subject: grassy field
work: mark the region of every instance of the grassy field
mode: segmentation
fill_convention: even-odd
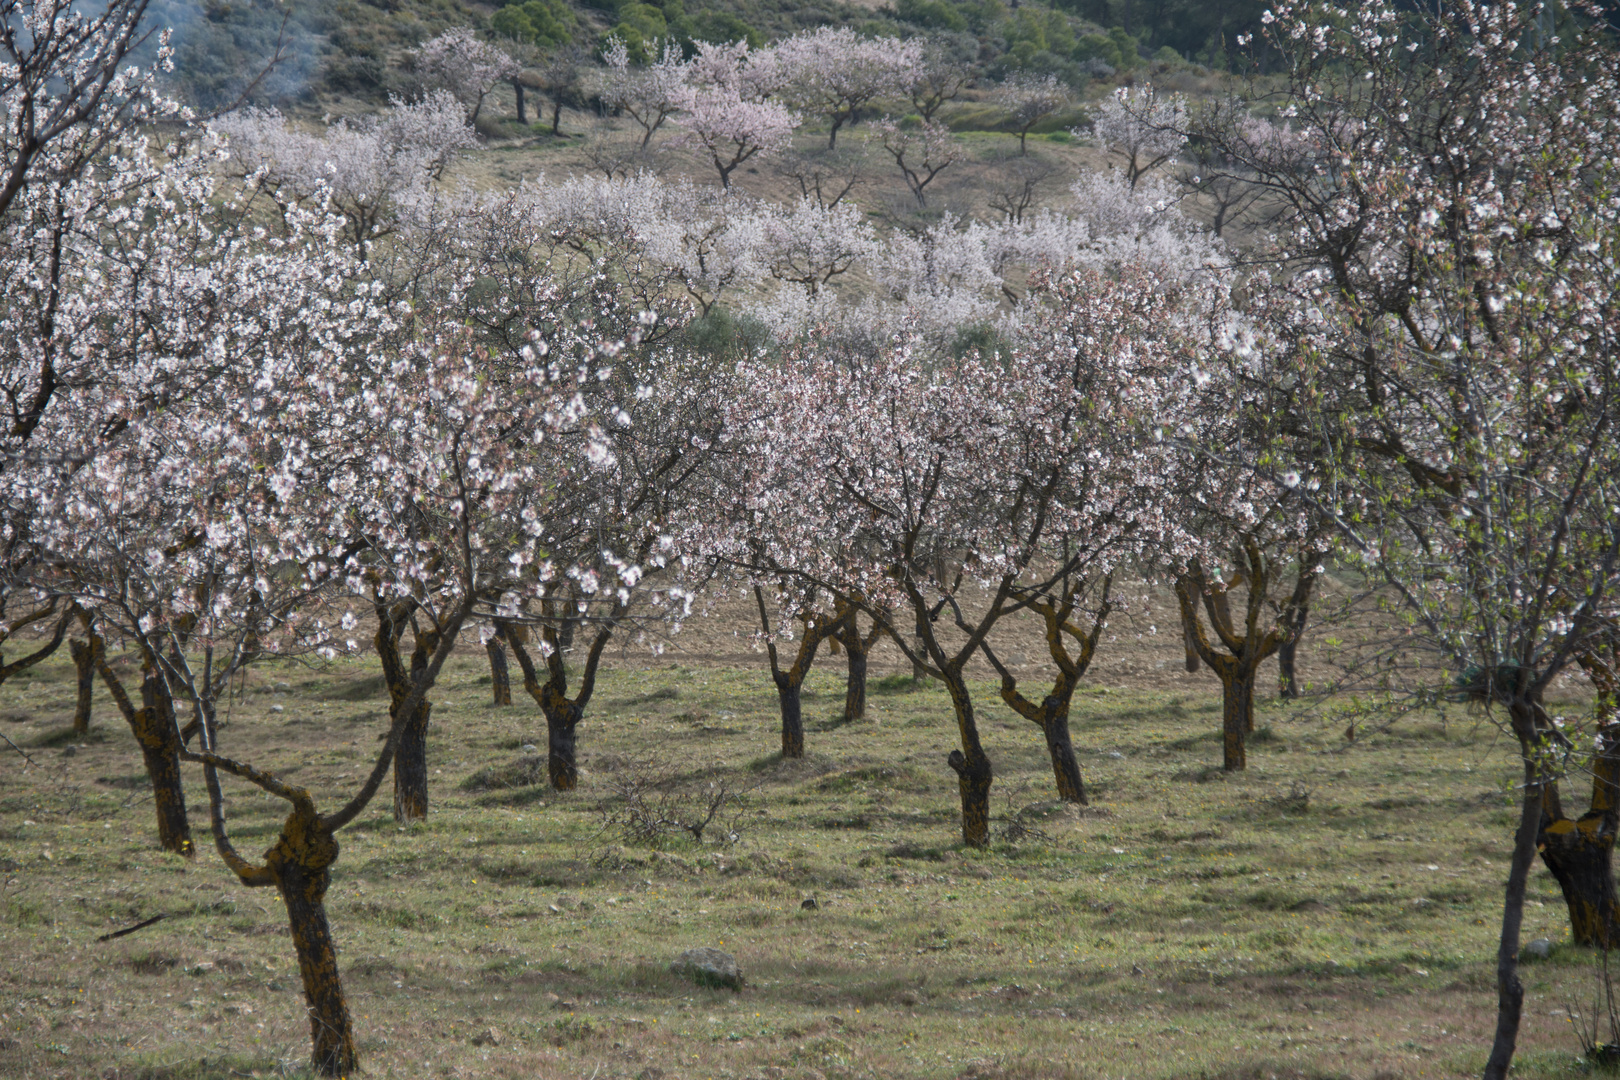
[[[328,901],[366,1076],[607,1078],[1074,1077],[1450,1077],[1477,1073],[1494,1019],[1492,952],[1511,829],[1503,788],[1512,762],[1489,725],[1412,721],[1347,742],[1340,723],[1307,720],[1266,701],[1246,775],[1219,774],[1219,699],[1209,675],[1186,676],[1183,690],[1090,687],[1076,701],[1075,738],[1095,806],[1079,815],[1058,805],[1038,731],[979,688],[995,782],[996,844],[982,853],[960,847],[954,777],[943,761],[955,738],[944,694],[896,675],[875,683],[866,722],[833,726],[843,695],[836,662],[825,662],[807,684],[808,759],[776,758],[775,697],[763,667],[654,665],[632,655],[609,672],[581,728],[582,786],[567,797],[522,782],[545,727],[532,704],[492,708],[481,651],[454,659],[438,691],[430,742],[433,812],[422,827],[397,828],[382,796],[345,837]],[[66,741],[73,669],[61,661],[3,687],[0,726],[38,765],[6,749],[0,779],[0,1074],[8,1077],[204,1077],[301,1075],[310,1044],[286,922],[274,892],[242,888],[210,850],[200,776],[187,789],[200,850],[194,864],[157,852],[138,751],[110,704],[98,696],[96,728],[83,746]],[[307,784],[327,810],[354,787],[374,752],[385,709],[371,666],[358,659],[328,669],[266,668],[253,674],[221,735],[222,748]],[[1583,1075],[1570,1010],[1585,1012],[1596,986],[1592,957],[1557,945],[1550,960],[1525,967],[1528,995],[1519,1076]],[[615,822],[614,789],[658,775],[689,791],[720,779],[744,794],[700,844],[674,836],[659,848],[631,840]],[[749,984],[740,993],[696,987],[667,971],[678,951],[703,944],[735,953]],[[239,785],[228,789],[233,832],[244,851],[268,847],[279,829],[279,805]],[[1565,940],[1565,916],[1552,878],[1536,868],[1525,936]],[[95,937],[160,913],[166,921],[104,944]]]

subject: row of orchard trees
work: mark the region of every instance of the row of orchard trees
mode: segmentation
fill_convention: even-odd
[[[1335,549],[1398,605],[1413,689],[1469,695],[1497,709],[1523,752],[1524,810],[1511,863],[1499,962],[1501,1022],[1487,1075],[1506,1074],[1523,998],[1515,963],[1525,881],[1538,847],[1565,889],[1577,937],[1607,946],[1620,926],[1609,859],[1616,830],[1614,700],[1620,555],[1615,166],[1620,148],[1616,52],[1574,14],[1459,3],[1432,14],[1285,6],[1272,15],[1273,44],[1295,59],[1279,122],[1257,123],[1246,106],[1139,111],[1139,150],[1196,139],[1220,182],[1261,187],[1277,231],[1240,272],[1215,242],[1123,189],[1026,243],[1019,228],[949,227],[884,243],[945,278],[998,249],[1024,289],[1001,313],[997,348],[943,349],[934,294],[896,287],[859,336],[836,332],[847,303],[766,349],[716,355],[694,347],[692,314],[763,274],[818,296],[827,248],[819,225],[794,240],[793,215],[832,220],[824,205],[782,211],[643,179],[459,197],[428,181],[466,117],[434,99],[311,138],[262,113],[198,126],[121,60],[135,25],[116,4],[105,16],[40,2],[0,76],[6,107],[0,378],[8,412],[0,462],[6,633],[44,628],[6,677],[76,637],[82,672],[102,678],[144,752],[165,847],[192,854],[180,771],[202,769],[214,848],[242,882],[282,893],[304,977],[317,1068],[334,1076],[354,1068],[354,1042],[322,901],[342,830],[390,783],[399,819],[429,812],[425,742],[436,675],[463,633],[514,659],[549,728],[552,783],[572,787],[575,738],[609,639],[679,625],[699,585],[718,573],[805,627],[786,671],[767,621],[787,753],[802,752],[795,680],[829,637],[859,655],[885,635],[951,692],[964,841],[985,844],[993,766],[980,741],[966,664],[980,654],[1001,674],[1001,698],[1040,728],[1063,798],[1086,797],[1067,730],[1068,703],[1121,596],[1115,570],[1150,570],[1175,584],[1190,655],[1222,677],[1226,766],[1240,768],[1258,664],[1298,639],[1319,570]],[[343,806],[320,808],[307,791],[229,755],[215,727],[216,702],[242,668],[270,656],[373,651],[390,694],[390,726],[370,775]],[[221,773],[287,801],[284,831],[261,857],[238,853],[228,833]],[[1051,686],[1022,684],[989,643],[997,623],[1020,611],[1041,617]],[[1577,665],[1601,692],[1589,718],[1551,716],[1543,692]],[[1593,762],[1594,800],[1578,821],[1562,814],[1558,778]],[[1133,224],[1112,247],[1094,222],[1117,208]],[[1143,257],[1146,225],[1169,223],[1162,261]],[[381,198],[350,183],[381,170],[398,179]],[[140,658],[138,680],[109,663],[113,645]]]

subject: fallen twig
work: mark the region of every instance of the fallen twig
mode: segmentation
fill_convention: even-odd
[[[152,925],[166,918],[167,914],[160,914],[141,922],[120,930],[99,936],[96,942],[103,942],[124,936],[135,932]]]
[[[0,739],[4,739],[7,744],[27,761],[31,765],[38,767],[38,763],[19,746],[12,740],[2,732],[0,732]]]

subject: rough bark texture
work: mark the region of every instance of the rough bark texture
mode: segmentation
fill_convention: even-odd
[[[1620,899],[1617,895],[1612,868],[1612,858],[1620,812],[1620,726],[1610,724],[1599,732],[1599,751],[1593,762],[1593,790],[1589,810],[1576,821],[1563,816],[1556,799],[1543,798],[1538,845],[1543,861],[1562,889],[1569,915],[1573,941],[1579,945],[1610,949],[1620,945]]]
[[[498,706],[508,706],[512,705],[510,674],[505,650],[499,638],[492,638],[485,644],[490,662],[493,705]]]
[[[1279,697],[1294,701],[1299,698],[1300,693],[1297,675],[1296,659],[1298,638],[1282,642],[1277,653],[1278,663]]]
[[[1060,705],[1049,698],[1045,704],[1042,727],[1060,799],[1082,805],[1088,804],[1077,759],[1075,755],[1070,734],[1067,701]]]
[[[1242,664],[1235,663],[1217,666],[1217,672],[1221,678],[1223,694],[1223,771],[1241,771],[1246,769],[1246,738],[1253,730],[1254,677],[1252,672],[1244,671]]]
[[[578,778],[577,755],[577,727],[584,710],[548,684],[543,692],[542,710],[548,727],[548,772],[552,787],[559,791],[571,791],[577,787]]]
[[[970,697],[957,665],[947,665],[942,672],[957,716],[962,749],[952,751],[946,762],[958,775],[962,812],[962,833],[964,843],[971,847],[984,848],[989,846],[989,795],[993,780],[992,765],[980,742]]]
[[[92,714],[92,700],[95,671],[95,652],[91,642],[74,639],[70,641],[70,651],[77,673],[77,695],[73,723],[73,734],[82,737],[87,734]]]
[[[431,702],[425,694],[401,727],[393,762],[394,790],[393,812],[396,822],[405,823],[426,819],[429,809],[426,751],[426,734],[431,718]],[[398,648],[409,612],[378,605],[379,627],[374,640],[391,700],[390,717],[397,718],[400,709],[406,706],[416,680],[427,665],[429,657],[437,647],[440,636],[436,629],[418,628],[409,673],[405,668]]]
[[[143,759],[153,791],[160,847],[189,858],[195,854],[190,831],[180,770],[181,743],[174,722],[167,690],[149,663],[143,681],[143,707],[135,707],[117,676],[106,661],[99,640],[94,640],[92,646],[97,668],[117,706],[129,725],[142,751]]]
[[[349,1076],[358,1063],[349,1015],[339,976],[337,954],[323,902],[330,880],[330,867],[338,856],[338,844],[331,832],[322,827],[317,816],[301,807],[288,817],[278,844],[266,853],[266,861],[287,908],[293,944],[298,958],[310,1021],[314,1067],[320,1075],[331,1077]]]
[[[774,673],[779,701],[781,721],[780,728],[781,753],[784,758],[802,758],[805,754],[805,744],[801,705],[801,686],[779,673]]]
[[[868,655],[867,649],[863,646],[859,648],[846,648],[848,668],[844,714],[843,718],[845,723],[852,723],[863,719],[866,706],[867,693]]]

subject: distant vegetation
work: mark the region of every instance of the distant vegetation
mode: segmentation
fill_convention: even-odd
[[[1078,89],[1094,79],[1127,76],[1150,60],[1189,62],[1218,70],[1236,70],[1257,60],[1235,48],[1236,37],[1256,31],[1265,4],[1257,0],[1217,3],[1206,0],[1080,0],[1010,5],[1001,0],[900,0],[876,11],[835,0],[790,3],[785,0],[665,0],[661,3],[632,0],[595,6],[563,0],[519,0],[499,7],[456,0],[302,0],[287,7],[268,0],[161,0],[148,11],[151,26],[172,28],[178,94],[204,109],[227,107],[246,94],[255,104],[314,105],[324,98],[355,97],[376,101],[414,89],[395,63],[406,50],[450,27],[466,25],[495,39],[545,50],[571,45],[597,51],[609,36],[624,38],[633,60],[644,63],[668,40],[691,56],[697,41],[748,41],[751,47],[821,25],[847,25],[869,36],[944,35],[993,80],[1017,72],[1054,75]],[[282,59],[265,75],[263,68],[280,47]]]

